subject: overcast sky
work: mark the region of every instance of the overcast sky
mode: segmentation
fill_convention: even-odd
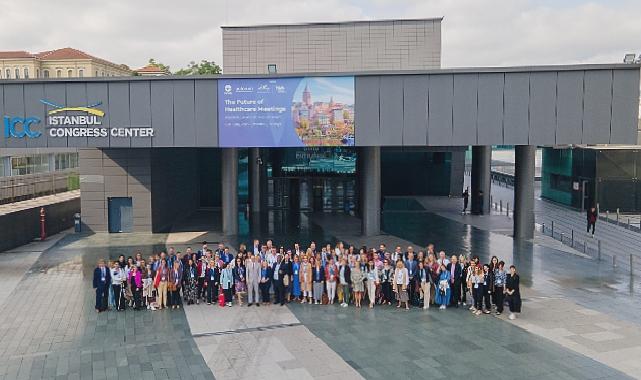
[[[3,18],[0,22],[0,50],[25,50],[33,52],[69,46],[118,63],[125,63],[133,68],[142,67],[151,56],[175,69],[186,66],[189,61],[207,59],[222,63],[221,25],[249,25],[253,24],[400,18],[443,17],[443,67],[543,64],[620,62],[625,52],[641,52],[641,0],[633,0],[338,0],[186,0],[182,1],[118,0],[97,1],[63,0],[48,1],[36,0],[0,0]]]

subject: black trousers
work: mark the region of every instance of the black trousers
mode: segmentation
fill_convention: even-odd
[[[498,312],[502,313],[504,309],[504,292],[503,294],[504,288],[502,287],[495,287],[495,291],[494,298],[496,303],[497,311]]]
[[[106,286],[100,286],[96,288],[96,303],[95,308],[101,311],[107,310],[108,294],[108,286],[104,285]]]
[[[134,305],[135,309],[139,309],[141,307],[142,289],[140,288],[135,288],[133,289]]]
[[[384,301],[387,302],[394,302],[394,298],[393,294],[392,283],[390,282],[383,282],[381,285],[381,289],[384,297]]]
[[[266,303],[270,302],[270,293],[269,295],[270,283],[268,282],[263,282],[265,283],[260,283],[259,286],[261,293],[262,302]]]
[[[121,285],[119,284],[112,284],[112,289],[114,294],[114,298],[117,311],[118,310],[124,310],[126,305],[126,300],[125,300]]]
[[[208,287],[204,286],[205,281],[205,277],[199,277],[197,280],[197,288],[196,299],[200,298],[205,299],[206,294],[209,290]],[[211,302],[208,298],[207,302]]]
[[[461,281],[460,287],[461,289],[461,302],[466,303],[467,303],[467,291],[468,293],[467,282],[465,281]]]
[[[411,304],[415,306],[418,304],[418,299],[416,289],[416,281],[413,277],[409,280],[408,293],[410,305]]]
[[[592,234],[594,234],[595,230],[595,222],[592,222],[588,221],[587,224],[587,232],[591,231],[590,230],[591,227],[592,229]]]
[[[481,310],[483,305],[483,291],[482,286],[477,287],[479,288],[473,288],[474,306],[477,310]]]
[[[223,289],[223,291],[225,298],[225,302],[232,302],[233,296],[233,292],[231,287],[227,289]]]
[[[483,295],[484,303],[486,310],[491,310],[492,308],[491,297],[491,293],[489,287],[485,286],[484,288],[483,286]]]
[[[284,303],[285,294],[284,285],[282,279],[278,279],[280,280],[274,280],[273,283],[274,287],[275,299],[274,303],[283,305]]]
[[[206,290],[206,302],[209,303],[216,302],[217,292],[217,283],[216,285],[213,281],[209,281],[207,285]]]
[[[172,306],[177,306],[181,305],[182,301],[181,303],[180,289],[173,290],[175,291],[170,292],[170,301]]]
[[[452,285],[451,287],[451,291],[450,306],[457,307],[458,307],[458,302],[460,301],[460,297],[461,287],[460,280],[456,280]]]

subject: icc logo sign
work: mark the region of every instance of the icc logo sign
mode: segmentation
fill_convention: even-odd
[[[5,138],[22,138],[26,137],[31,138],[36,138],[42,135],[40,131],[32,131],[31,129],[32,125],[40,123],[40,119],[36,117],[20,118],[22,117],[12,117],[4,116],[4,134]]]

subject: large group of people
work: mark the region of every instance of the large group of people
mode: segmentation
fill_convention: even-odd
[[[514,265],[508,267],[494,255],[488,263],[481,263],[478,256],[452,255],[448,257],[444,251],[436,252],[432,244],[417,252],[410,246],[404,251],[400,246],[391,251],[383,244],[376,248],[345,246],[340,242],[333,247],[329,245],[320,248],[312,241],[306,250],[296,244],[290,249],[275,246],[270,239],[263,244],[255,240],[249,250],[242,243],[235,255],[222,243],[212,250],[204,241],[201,249],[195,252],[188,247],[183,255],[172,248],[144,259],[141,251],[127,258],[123,255],[111,262],[100,260],[93,276],[93,286],[96,291],[96,311],[101,312],[109,309],[121,311],[127,308],[155,310],[200,304],[226,306],[256,306],[294,302],[317,305],[337,304],[342,307],[386,305],[404,309],[436,307],[440,309],[466,307],[476,315],[504,313],[505,304],[509,305],[509,318],[514,319],[521,310],[519,276]]]

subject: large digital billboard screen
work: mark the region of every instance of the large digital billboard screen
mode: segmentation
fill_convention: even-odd
[[[304,77],[241,79],[219,79],[218,84],[218,113],[219,147],[286,147],[309,146],[354,146],[354,77],[348,77]]]

